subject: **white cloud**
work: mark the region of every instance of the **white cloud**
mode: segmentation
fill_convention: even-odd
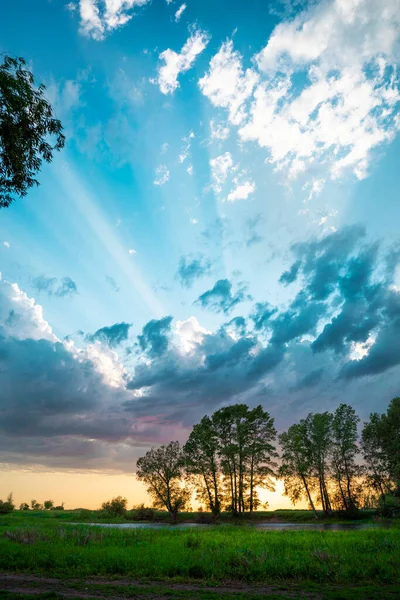
[[[214,190],[218,193],[222,190],[222,187],[226,180],[229,172],[233,167],[233,161],[230,152],[225,152],[225,153],[217,157],[210,160],[211,175],[213,182],[213,186]]]
[[[6,248],[10,248],[11,246],[9,242],[8,241],[4,241],[3,243]]]
[[[191,218],[190,221],[190,223],[194,225],[197,224],[198,224],[198,220],[195,218]]]
[[[166,141],[163,145],[162,143],[161,149],[161,153],[163,154],[167,152],[169,145]]]
[[[165,50],[158,57],[166,63],[159,68],[157,82],[162,93],[166,94],[174,92],[179,86],[178,78],[179,74],[188,71],[192,66],[197,57],[205,48],[209,41],[209,37],[207,33],[196,29],[190,36],[183,47],[180,54],[170,49]]]
[[[218,124],[213,118],[210,122],[210,128],[211,138],[217,139],[220,140],[225,140],[229,137],[230,131],[230,129],[222,124]]]
[[[176,12],[175,15],[175,20],[177,23],[180,19],[183,13],[187,7],[188,6],[184,3],[183,3]]]
[[[256,72],[252,69],[243,70],[241,56],[238,52],[234,51],[232,40],[223,44],[218,53],[211,59],[209,72],[204,77],[199,80],[199,85],[204,95],[208,97],[215,106],[226,108],[229,113],[229,118],[232,123],[236,125],[240,124],[243,120],[245,116],[243,105],[245,101],[249,98],[258,79]]]
[[[137,254],[136,250],[132,249],[129,249],[128,251],[130,255],[132,255]]]
[[[150,0],[79,0],[79,8],[81,23],[81,33],[96,40],[101,40],[114,30],[124,25],[132,18],[134,8],[142,6],[150,2]]]
[[[185,161],[189,154],[190,149],[191,145],[191,141],[195,136],[193,132],[191,131],[187,137],[183,137],[182,140],[184,143],[184,145],[181,150],[181,154],[179,156],[179,162],[182,163]]]
[[[255,191],[256,187],[254,183],[250,181],[246,181],[243,183],[238,184],[236,188],[229,193],[227,197],[227,201],[233,202],[239,200],[246,200]]]
[[[188,171],[186,172],[190,175],[193,175],[193,165],[189,165],[189,166],[186,171]]]
[[[36,340],[43,339],[54,342],[59,341],[53,332],[50,326],[43,316],[43,309],[41,305],[36,303],[34,298],[29,298],[25,292],[15,283],[11,283],[1,278],[0,274],[0,322],[2,330],[8,335],[18,339],[28,339]]]
[[[314,178],[310,181],[312,182],[307,182],[303,188],[304,190],[308,190],[309,188],[309,194],[306,200],[307,202],[309,201],[314,197],[319,195],[322,191],[324,187],[325,181],[323,178]]]
[[[324,171],[324,177],[336,178],[351,170],[359,180],[367,176],[373,151],[381,144],[392,140],[400,126],[400,121],[397,116],[400,99],[399,84],[396,68],[399,58],[400,22],[400,0],[385,0],[384,6],[375,0],[328,0],[313,5],[293,20],[280,23],[272,33],[266,46],[254,58],[255,70],[243,70],[241,56],[233,50],[232,42],[226,42],[211,60],[209,73],[198,82],[202,90],[215,106],[227,109],[229,121],[239,127],[239,135],[243,141],[255,141],[269,152],[268,160],[279,170],[284,170],[290,178],[295,178],[312,168]]]
[[[158,186],[161,186],[168,182],[170,178],[170,172],[168,168],[164,165],[159,165],[156,170],[156,179],[154,180],[154,184]]]
[[[178,336],[181,350],[186,353],[189,353],[195,349],[197,345],[202,343],[204,336],[212,333],[200,325],[196,317],[192,316],[184,321],[177,321],[176,328],[176,333]]]
[[[81,104],[81,86],[79,81],[69,80],[57,83],[52,79],[46,86],[46,95],[59,116],[67,116],[70,112]]]

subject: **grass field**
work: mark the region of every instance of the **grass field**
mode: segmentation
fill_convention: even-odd
[[[55,520],[65,522],[84,523],[88,522],[123,523],[129,521],[141,521],[140,516],[136,510],[127,511],[125,516],[113,517],[101,510],[77,509],[73,510],[53,511],[16,511],[4,516],[0,515],[0,522],[13,524]],[[309,510],[276,510],[274,511],[256,511],[251,518],[248,513],[239,518],[233,519],[231,513],[220,513],[220,523],[226,523],[240,520],[245,521],[264,521],[305,522],[314,522],[315,518],[313,512]],[[212,522],[210,513],[190,512],[183,512],[178,515],[178,522]],[[169,523],[170,515],[165,511],[154,510],[151,521]],[[363,510],[358,513],[358,520],[372,520],[377,511],[373,510]],[[339,522],[344,520],[340,516],[324,518],[321,510],[318,517],[320,522]]]
[[[13,514],[0,517],[0,583],[0,599],[34,597],[61,598],[205,598],[296,598],[302,597],[332,599],[400,598],[400,526],[359,531],[261,531],[245,525],[239,527],[231,525],[205,527],[200,529],[141,529],[128,530],[95,528],[85,525],[72,525],[48,513],[44,516]]]

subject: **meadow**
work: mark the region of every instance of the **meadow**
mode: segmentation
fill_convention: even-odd
[[[17,512],[0,518],[0,598],[25,598],[35,591],[35,597],[60,598],[66,597],[83,598],[212,598],[289,598],[305,596],[312,598],[398,598],[400,594],[400,528],[397,524],[358,531],[260,531],[248,524],[212,526],[182,529],[166,527],[159,529],[116,529],[69,523],[76,511],[66,511],[61,516],[49,512],[21,514]]]

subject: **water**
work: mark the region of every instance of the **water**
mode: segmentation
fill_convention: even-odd
[[[350,522],[348,523],[320,523],[316,522],[308,523],[272,522],[247,523],[246,524],[250,525],[257,529],[267,531],[304,531],[309,530],[328,531],[364,530],[378,527],[380,525],[373,523]],[[209,527],[210,525],[195,523],[181,523],[176,525],[172,525],[165,523],[154,523],[130,522],[128,523],[116,523],[111,524],[103,523],[85,523],[83,525],[96,526],[106,528],[129,529],[153,529],[172,528],[181,529],[190,528]],[[83,523],[71,523],[76,525]]]

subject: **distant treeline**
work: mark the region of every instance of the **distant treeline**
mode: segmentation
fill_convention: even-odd
[[[176,519],[178,512],[187,508],[194,488],[198,501],[217,518],[222,511],[229,511],[235,516],[256,510],[261,506],[259,489],[274,491],[274,479],[283,479],[284,492],[294,504],[305,499],[318,518],[317,508],[322,508],[323,514],[329,517],[335,510],[352,517],[360,508],[378,507],[385,516],[400,514],[400,398],[393,398],[385,414],[372,413],[359,434],[359,417],[351,406],[342,403],[333,413],[327,412],[310,414],[278,436],[273,417],[260,406],[250,409],[245,403],[228,406],[215,412],[211,417],[206,416],[194,426],[185,445],[174,442],[150,450],[137,461],[137,478],[145,484],[155,507],[167,509],[172,519]]]

